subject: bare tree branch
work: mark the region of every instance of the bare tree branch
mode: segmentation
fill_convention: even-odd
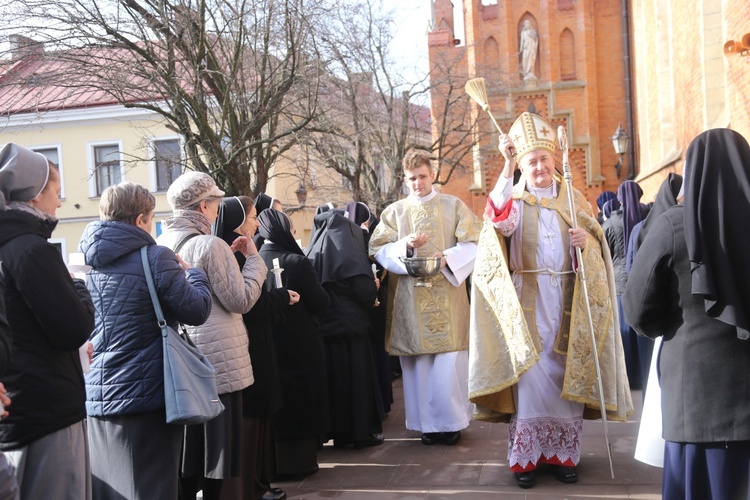
[[[62,107],[77,95],[105,95],[127,107],[148,109],[162,116],[170,128],[183,137],[187,167],[211,173],[226,191],[233,194],[263,191],[278,155],[296,142],[294,135],[310,123],[317,111],[317,94],[321,68],[312,28],[324,17],[329,6],[317,0],[62,0],[52,3],[39,0],[13,0],[12,18],[3,20],[8,33],[30,34],[47,49],[30,57],[28,62],[41,69],[48,84],[66,87],[67,94],[53,96],[40,91],[22,112]],[[0,86],[16,86],[21,93],[26,82],[0,80]]]

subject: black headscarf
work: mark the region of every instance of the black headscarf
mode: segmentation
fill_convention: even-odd
[[[343,215],[340,210],[330,210],[314,217],[314,224],[315,232],[308,245],[307,256],[312,262],[317,272],[322,284],[338,281],[359,275],[372,276],[372,269],[368,258],[362,229]]]
[[[360,226],[365,222],[369,220],[370,216],[370,211],[366,204],[359,202],[351,201],[346,206],[346,212],[348,213],[348,217],[351,221]]]
[[[701,134],[692,141],[686,153],[685,176],[684,225],[688,254],[691,265],[692,291],[693,295],[703,295],[706,314],[723,322],[737,327],[737,337],[743,340],[750,340],[750,262],[747,257],[747,251],[750,246],[750,232],[745,229],[750,218],[750,147],[743,136],[731,129],[712,129]]]
[[[603,204],[602,210],[605,220],[610,218],[612,212],[620,208],[620,203],[616,198],[611,200],[607,201]]]
[[[322,222],[316,221],[316,217],[324,213],[331,212],[344,216],[346,210],[335,208],[334,204],[329,202],[329,203],[322,205],[316,206],[316,212],[314,217],[310,235],[310,243],[316,238],[316,234],[322,225]],[[308,248],[311,246],[308,244]]]
[[[643,242],[648,232],[655,222],[656,218],[677,204],[677,197],[683,182],[682,176],[671,172],[663,182],[655,198],[654,204],[646,218],[643,221],[639,232],[634,243],[636,252]]]
[[[266,241],[266,243],[271,242],[279,246],[289,252],[304,255],[291,232],[291,223],[288,217],[282,212],[272,209],[266,209],[258,217],[258,222],[260,226],[258,232]]]
[[[272,207],[274,200],[275,199],[269,196],[264,193],[259,193],[254,202],[254,205],[256,209],[257,215],[259,215],[265,210]]]
[[[316,216],[327,211],[336,209],[336,208],[333,203],[330,202],[325,204],[317,206],[315,214]]]
[[[244,224],[246,214],[243,205],[237,197],[226,197],[221,200],[218,212],[218,216],[212,227],[212,234],[219,237],[231,246],[234,240],[240,236],[240,235],[234,231]]]
[[[256,209],[256,216],[259,216],[263,211],[267,209],[272,208],[275,199],[269,196],[264,193],[260,193],[254,201],[254,206]],[[265,242],[265,240],[259,233],[259,228],[258,228],[253,238],[253,241],[255,245],[257,250],[260,250]]]

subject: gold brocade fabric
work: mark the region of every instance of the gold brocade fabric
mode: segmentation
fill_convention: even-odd
[[[469,399],[477,405],[475,418],[492,421],[508,421],[515,409],[510,388],[539,360],[535,329],[530,329],[526,321],[533,321],[534,315],[524,314],[524,309],[534,308],[535,293],[521,301],[516,293],[508,266],[508,252],[505,239],[495,228],[489,219],[485,219],[480,236],[472,279],[470,341]],[[587,242],[582,254],[582,267],[585,272],[594,333],[602,376],[604,398],[608,419],[622,421],[634,412],[627,378],[617,313],[611,257],[601,228],[594,218],[587,201],[578,191],[574,191],[578,225],[587,231]],[[563,327],[558,335],[554,351],[567,355],[561,398],[585,404],[584,418],[599,418],[600,400],[580,265],[570,303],[570,322],[562,321]],[[542,205],[556,210],[565,234],[571,225],[566,186],[562,184],[558,198],[541,200]],[[514,187],[513,198],[524,202],[526,208],[531,208],[538,200],[523,189],[523,181]],[[524,225],[524,238],[529,229]]]
[[[389,320],[386,331],[386,347],[391,355],[415,355],[455,351],[468,349],[469,304],[465,286],[454,287],[441,273],[432,278],[433,287],[415,287],[416,277],[391,273],[389,284],[389,313]],[[431,256],[437,251],[453,247],[458,242],[476,242],[481,228],[481,222],[462,201],[450,195],[438,194],[435,198],[425,203],[409,198],[393,203],[382,212],[381,219],[370,240],[370,254],[373,255],[386,245],[398,241],[413,232],[426,233],[431,243],[420,249],[420,256]]]

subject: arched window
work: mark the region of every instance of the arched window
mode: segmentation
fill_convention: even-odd
[[[560,35],[560,41],[559,45],[560,49],[560,66],[561,80],[576,80],[576,64],[575,43],[574,36],[571,30],[566,28]]]
[[[489,77],[495,79],[499,78],[500,60],[499,49],[498,42],[491,36],[486,39],[484,44],[483,57],[487,72]]]

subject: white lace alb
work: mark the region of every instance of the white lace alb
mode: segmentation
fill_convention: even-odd
[[[543,454],[547,458],[557,457],[562,463],[570,459],[576,465],[580,459],[580,448],[582,429],[582,417],[560,418],[549,416],[519,419],[515,415],[511,418],[509,434],[508,462],[512,466],[517,464],[525,468],[531,463],[536,465]]]

